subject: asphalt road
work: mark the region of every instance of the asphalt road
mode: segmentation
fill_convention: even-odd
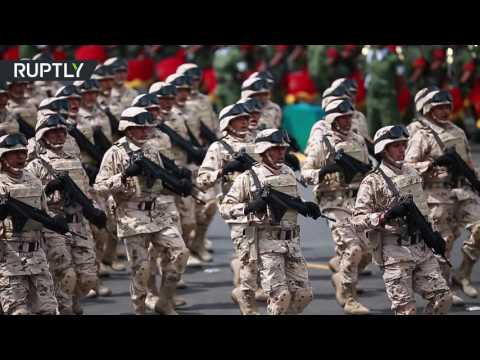
[[[230,296],[232,288],[232,274],[229,263],[232,252],[232,248],[228,233],[228,228],[221,218],[217,215],[209,230],[208,236],[214,244],[214,261],[203,268],[187,268],[184,278],[188,287],[178,292],[189,302],[186,306],[178,310],[180,314],[191,315],[239,315],[238,306],[232,303]],[[328,269],[327,262],[334,253],[333,243],[325,220],[313,220],[300,217],[301,237],[303,252],[309,264],[309,275],[314,291],[314,301],[305,309],[304,314],[315,315],[342,315],[343,311],[336,302],[333,288],[331,284],[331,273]],[[110,315],[133,314],[129,296],[129,275],[127,271],[113,273],[110,277],[104,279],[104,283],[111,288],[113,292],[112,296],[93,299],[81,300],[86,315]],[[379,315],[384,314],[392,314],[378,266],[370,265],[369,267],[373,272],[372,276],[360,277],[359,286],[366,292],[360,296],[361,302],[371,310],[371,314]],[[451,314],[457,315],[464,314],[473,315],[480,314],[480,299],[470,299],[459,290],[455,291],[467,302],[464,307],[452,307]],[[460,248],[466,233],[456,241],[453,254],[453,263],[456,268],[461,260]],[[476,266],[472,279],[475,286],[480,289],[480,266]],[[417,296],[418,313],[422,312],[425,301]],[[480,163],[480,153],[475,150],[474,157],[477,167]],[[304,198],[312,199],[311,188],[304,191]],[[265,304],[259,304],[260,313],[266,314]]]

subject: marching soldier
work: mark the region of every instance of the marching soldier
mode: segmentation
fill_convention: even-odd
[[[118,57],[108,58],[103,64],[112,68],[114,80],[110,95],[110,109],[113,115],[118,118],[121,114],[132,102],[137,95],[136,91],[126,86],[125,84],[128,74],[128,64],[126,60]]]
[[[9,100],[6,108],[19,123],[24,122],[26,126],[32,128],[30,129],[35,129],[37,108],[31,102],[27,101],[25,94],[26,82],[20,81],[13,82],[7,82]],[[20,127],[20,131],[22,131],[22,127]]]
[[[368,238],[372,245],[374,262],[382,268],[387,295],[392,304],[391,308],[396,315],[412,315],[416,313],[415,292],[429,302],[425,308],[425,314],[447,314],[452,302],[452,295],[447,283],[443,277],[438,263],[433,253],[421,238],[409,235],[408,225],[404,220],[404,207],[397,203],[402,195],[410,195],[421,213],[427,218],[429,211],[425,193],[422,188],[422,178],[414,169],[404,163],[405,153],[409,134],[403,126],[389,126],[379,129],[374,137],[375,153],[382,157],[381,165],[363,179],[358,192],[352,222],[357,232],[368,231]]]
[[[7,84],[4,82],[0,82],[0,136],[5,134],[14,133],[19,131],[19,127],[18,123],[13,115],[7,108],[9,98],[9,94]]]

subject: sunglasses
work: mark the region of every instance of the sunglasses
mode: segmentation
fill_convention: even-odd
[[[195,80],[199,80],[200,79],[202,74],[201,75],[201,71],[197,66],[196,68],[192,68],[188,70],[184,73],[186,76],[190,77]]]
[[[146,94],[139,99],[137,101],[133,106],[141,107],[145,108],[151,106],[158,106],[160,103],[156,95],[152,94]]]
[[[98,81],[94,79],[90,79],[85,81],[78,87],[80,90],[81,91],[99,91],[100,87],[100,85]]]
[[[73,85],[66,85],[57,95],[57,97],[70,97],[73,95],[81,96],[80,95],[80,93],[78,89]]]
[[[453,101],[453,99],[451,93],[447,91],[440,91],[436,95],[435,94],[431,100],[432,103],[439,103],[448,102],[452,103]]]
[[[95,70],[94,73],[95,74],[102,77],[113,77],[114,75],[114,73],[112,68],[113,67],[104,65]]]
[[[40,110],[46,109],[53,110],[51,111],[62,113],[62,112],[67,113],[68,113],[69,109],[69,103],[67,99],[57,99],[46,105],[39,107]]]
[[[26,146],[28,142],[26,138],[23,134],[19,133],[15,133],[15,134],[8,135],[1,143],[0,141],[0,147],[5,148],[11,148],[17,145],[21,145]]]
[[[270,90],[270,85],[267,80],[262,78],[263,79],[259,79],[250,85],[242,88],[242,90],[246,90],[261,91],[263,90],[268,91]]]
[[[397,126],[392,127],[389,131],[376,140],[375,143],[376,144],[383,140],[388,139],[398,139],[402,137],[402,136],[409,137],[409,133],[405,126],[401,125],[395,125]]]
[[[255,98],[249,98],[248,100],[243,103],[242,104],[247,112],[249,113],[256,112],[261,112],[263,107],[262,103],[257,99]]]
[[[328,115],[334,113],[347,113],[355,110],[352,104],[349,100],[344,100],[336,107],[326,112],[325,115]]]
[[[173,85],[168,84],[159,89],[155,94],[158,97],[175,97],[177,94],[177,90],[175,86]]]
[[[191,87],[192,85],[191,79],[189,76],[183,75],[178,77],[169,84],[173,85],[177,87]]]
[[[277,131],[266,137],[262,137],[255,139],[255,143],[264,142],[268,142],[276,144],[281,144],[285,142],[290,143],[290,139],[288,133],[284,130],[283,129]]]
[[[139,114],[132,117],[121,117],[121,120],[124,120],[136,123],[136,124],[141,125],[151,124],[155,121],[153,115],[149,112],[143,112]]]

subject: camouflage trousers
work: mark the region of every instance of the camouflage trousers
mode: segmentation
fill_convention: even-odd
[[[169,278],[175,278],[179,280],[185,269],[186,263],[188,259],[189,253],[184,244],[181,234],[175,225],[167,225],[159,232],[148,234],[142,234],[123,238],[125,245],[128,259],[131,265],[132,272],[130,284],[130,291],[132,303],[136,312],[143,312],[147,293],[147,285],[152,274],[151,267],[151,261],[158,256],[162,264],[162,268],[158,270],[163,273],[163,276],[170,275]],[[149,249],[150,245],[154,248],[155,255],[149,255]]]
[[[92,289],[96,289],[98,280],[97,273],[97,268],[95,260],[95,247],[93,239],[84,219],[82,222],[69,224],[70,229],[78,233],[87,238],[86,240],[74,235],[73,238],[63,236],[53,232],[45,231],[45,244],[50,271],[53,277],[55,288],[55,295],[57,299],[59,307],[59,311],[72,308],[72,299],[74,295],[80,298],[84,296]]]
[[[335,252],[340,261],[340,272],[342,275],[342,282],[347,285],[357,283],[359,271],[366,267],[371,261],[371,255],[367,244],[366,235],[357,233],[349,220],[352,215],[352,210],[356,198],[344,196],[331,197],[323,196],[321,199],[320,206],[324,214],[336,221],[329,221],[328,223],[335,246]]]
[[[195,200],[191,196],[185,197],[175,196],[175,202],[180,218],[181,227],[183,240],[189,249],[191,245],[194,241],[194,232],[197,224],[196,221],[195,207],[196,205]]]
[[[480,254],[480,198],[471,192],[467,192],[468,198],[464,199],[456,195],[456,190],[452,191],[445,189],[429,189],[427,193],[429,201],[430,217],[434,230],[438,231],[446,242],[446,255],[449,259],[455,241],[462,233],[464,229],[470,232],[470,236],[465,240],[462,247],[462,251],[464,255],[474,262],[478,261]],[[450,268],[443,258],[438,257],[443,273],[448,281],[450,277]]]
[[[189,248],[191,251],[196,252],[204,250],[204,244],[208,229],[208,228],[214,217],[217,210],[216,192],[214,187],[207,190],[204,194],[200,193],[199,198],[205,202],[205,205],[199,203],[194,200],[195,208],[195,223],[196,221],[195,234],[193,240]]]
[[[268,303],[267,310],[270,315],[296,314],[300,314],[313,299],[313,292],[308,279],[308,273],[305,259],[303,257],[293,256],[289,253],[265,253],[260,255],[260,264],[259,268],[262,287],[268,297]]]
[[[246,237],[244,230],[247,225],[241,224],[230,224],[231,239],[233,243],[235,255],[234,255],[240,262],[239,280],[240,284],[239,287],[242,292],[244,292],[253,297],[258,287],[258,278],[259,276],[257,259],[256,256],[252,256],[252,252],[255,248],[254,240]]]
[[[387,295],[392,304],[391,308],[396,315],[412,315],[416,314],[415,292],[421,295],[424,299],[428,301],[424,311],[425,314],[434,315],[446,314],[451,306],[452,299],[452,295],[448,285],[441,272],[438,262],[431,251],[422,243],[407,247],[411,260],[403,259],[397,262],[393,262],[394,254],[384,250],[384,258],[389,263],[383,266],[383,279],[385,284]]]

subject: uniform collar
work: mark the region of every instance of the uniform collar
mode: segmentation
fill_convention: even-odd
[[[389,164],[382,160],[380,167],[381,170],[389,177],[393,176],[400,175],[403,173],[403,167],[400,169],[390,164]]]
[[[447,131],[452,128],[452,124],[450,121],[443,126],[438,125],[438,123],[425,117],[421,119],[421,120],[425,121],[435,132],[440,133]]]

